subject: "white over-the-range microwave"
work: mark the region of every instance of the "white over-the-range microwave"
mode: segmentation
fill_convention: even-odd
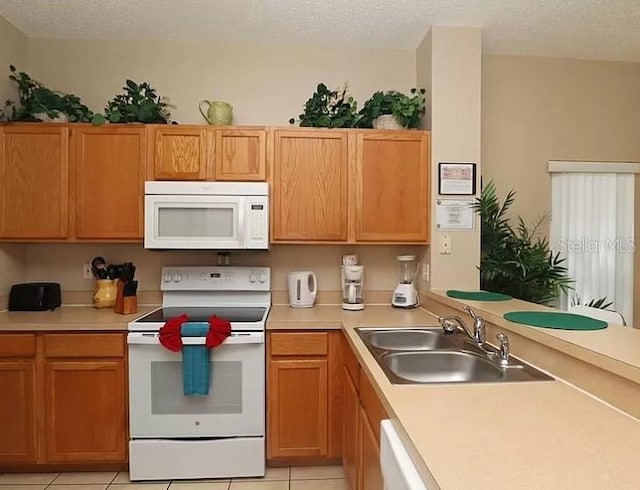
[[[260,182],[183,182],[151,181],[145,183],[145,220],[144,247],[150,249],[269,249],[269,207],[268,184]]]

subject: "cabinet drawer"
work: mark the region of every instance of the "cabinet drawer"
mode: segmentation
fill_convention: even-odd
[[[315,356],[327,355],[328,351],[328,332],[294,332],[290,333],[276,332],[272,332],[270,338],[270,355],[277,356],[304,355],[317,355]]]
[[[0,337],[0,357],[6,358],[19,357],[26,358],[31,358],[35,357],[36,347],[35,338],[35,334],[2,334]]]
[[[120,358],[124,357],[125,347],[123,334],[96,334],[88,333],[86,334],[49,334],[45,335],[45,356],[49,358],[73,358],[96,357],[107,357]]]

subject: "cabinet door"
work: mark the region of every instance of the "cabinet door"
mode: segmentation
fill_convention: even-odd
[[[215,134],[215,180],[228,181],[266,181],[266,129],[216,129]]]
[[[360,469],[360,490],[384,490],[384,483],[380,465],[380,458],[379,443],[371,426],[363,408],[359,407],[360,412],[361,442]]]
[[[197,127],[152,126],[152,134],[150,148],[150,174],[154,180],[206,180],[213,177],[213,171],[211,167],[212,158],[207,150],[208,144],[208,132],[207,128]]]
[[[327,395],[327,359],[290,360],[271,360],[269,364],[268,379],[268,458],[306,456],[327,456],[328,452]]]
[[[107,125],[99,128],[88,128],[84,127],[72,130],[73,168],[75,195],[72,212],[75,216],[75,236],[80,239],[103,239],[107,240],[128,239],[141,239],[143,235],[143,197],[144,193],[146,141],[144,127]]]
[[[347,133],[333,130],[331,131],[275,131],[272,185],[273,196],[272,227],[272,236],[274,241],[343,241],[347,239],[348,208],[347,202],[348,166]]]
[[[346,476],[350,490],[358,490],[358,463],[359,443],[360,439],[359,426],[360,408],[357,389],[349,374],[346,366],[344,369],[344,383],[343,387],[344,395],[343,426],[343,463]]]
[[[68,128],[59,126],[26,124],[7,126],[0,129],[0,237],[18,239],[66,238],[68,231]]]
[[[357,135],[356,161],[356,241],[408,242],[427,242],[429,225],[429,148],[428,133],[420,132],[401,131],[396,134],[371,132],[366,134],[361,133]]]
[[[35,362],[31,360],[6,360],[0,359],[0,391],[3,400],[0,404],[0,462],[36,463],[36,429],[35,406],[36,393],[35,388]]]
[[[46,400],[45,408],[46,444],[46,461],[52,463],[61,462],[105,461],[126,462],[127,431],[126,427],[127,415],[125,372],[125,360],[65,360],[47,361],[45,365]]]

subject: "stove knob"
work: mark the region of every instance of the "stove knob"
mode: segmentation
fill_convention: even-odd
[[[249,277],[249,282],[251,283],[255,283],[257,279],[255,273],[252,272]]]
[[[261,273],[258,278],[259,282],[261,283],[265,283],[266,281],[266,275],[263,273]]]
[[[172,275],[170,274],[165,274],[164,277],[164,282],[171,282],[172,280]]]
[[[181,282],[182,279],[182,275],[180,274],[175,274],[173,281],[176,283]]]

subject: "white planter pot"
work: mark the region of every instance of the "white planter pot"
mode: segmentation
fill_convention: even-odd
[[[34,116],[34,117],[43,122],[60,123],[64,123],[68,122],[68,118],[67,114],[62,113],[58,113],[56,117],[54,118],[49,117],[46,113],[37,113],[32,115]]]
[[[388,129],[395,130],[404,129],[402,125],[400,124],[395,116],[391,114],[385,114],[387,115],[382,115],[377,118],[373,121],[373,129]]]

